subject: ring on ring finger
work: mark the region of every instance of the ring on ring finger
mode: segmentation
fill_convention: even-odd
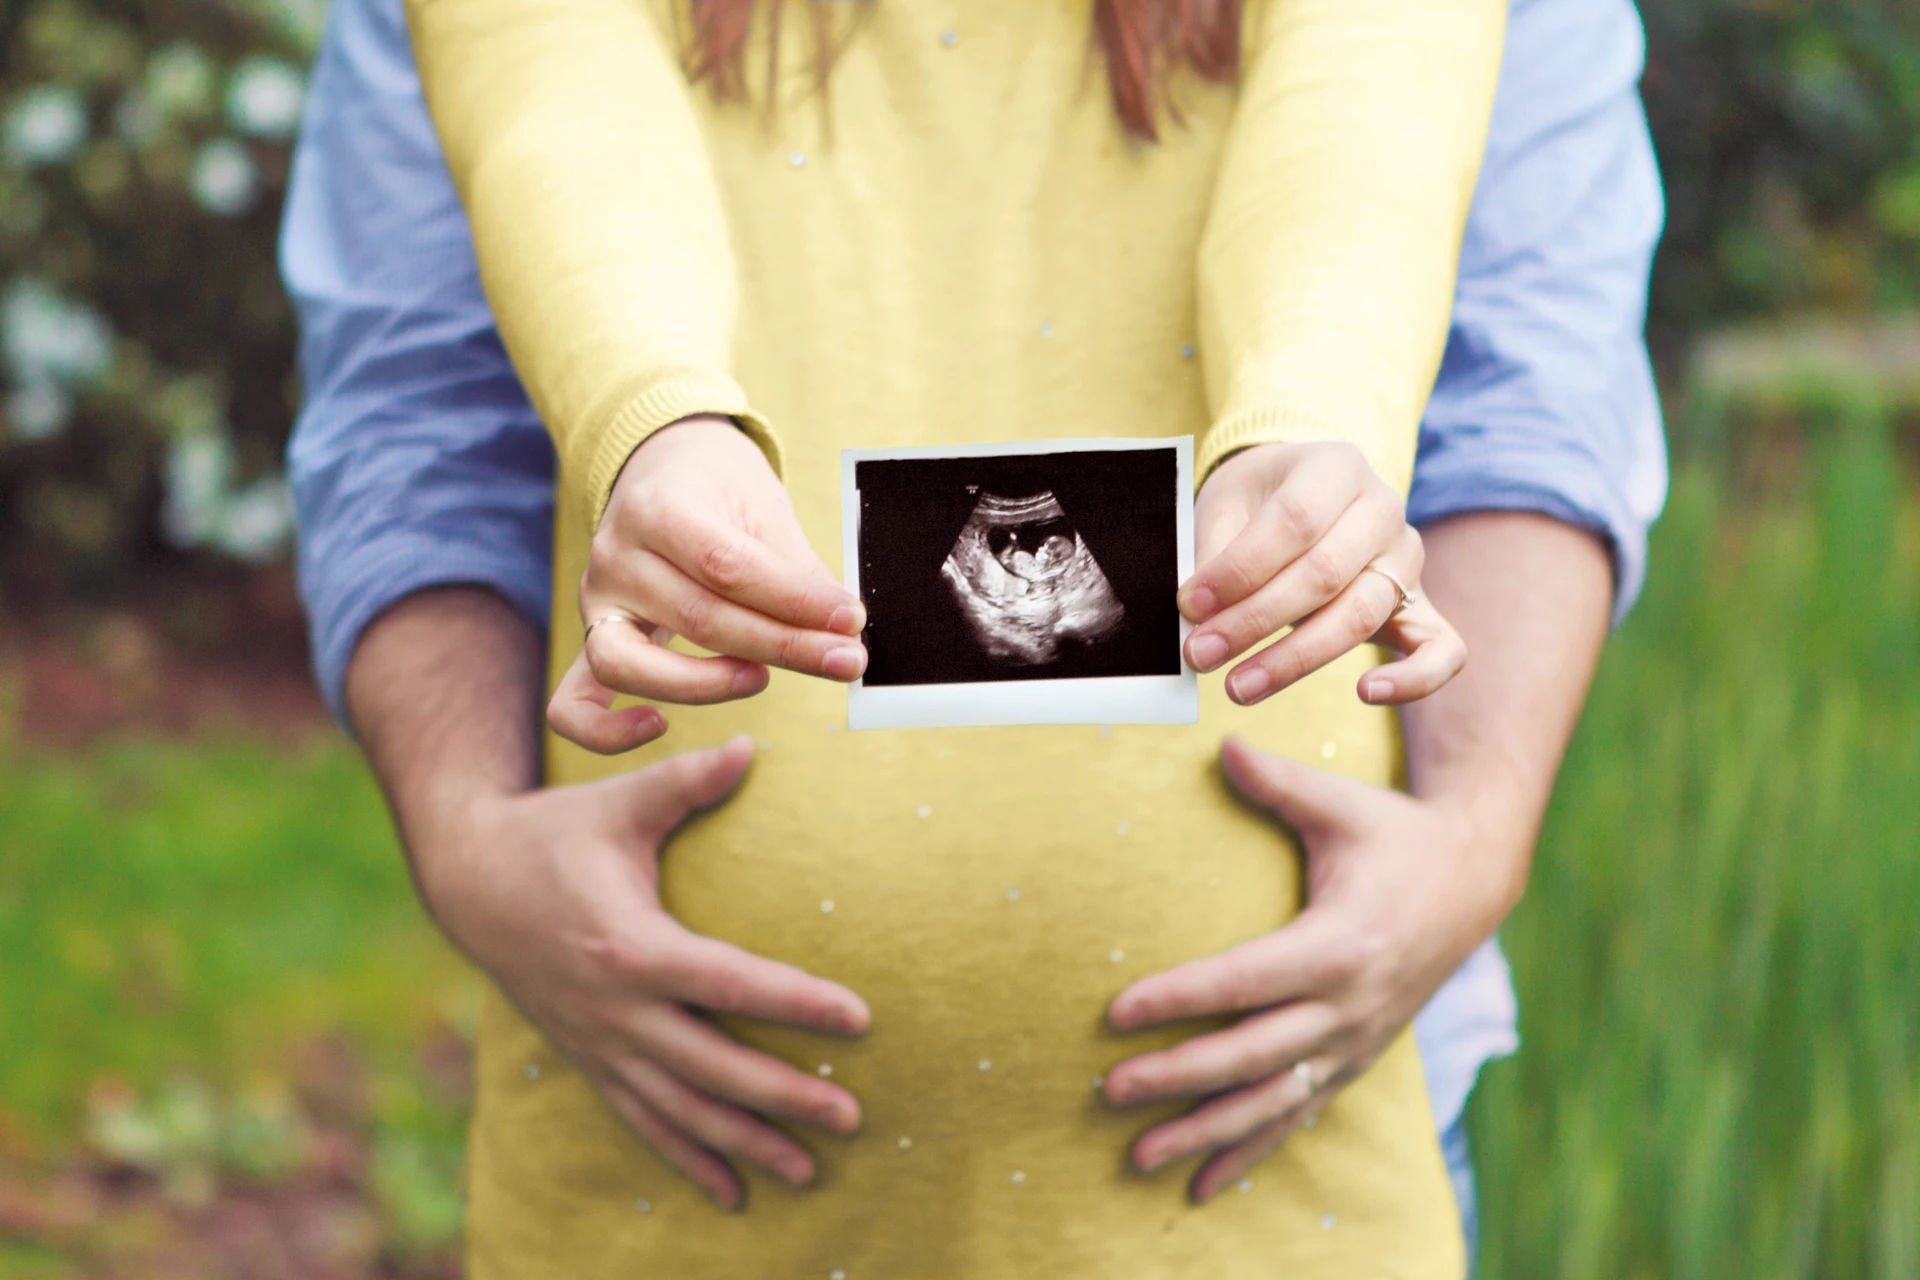
[[[601,616],[588,623],[583,633],[582,646],[584,648],[594,629],[605,623],[616,622],[623,622],[639,627],[639,621],[626,613],[610,613]]]
[[[1393,573],[1376,562],[1365,565],[1362,572],[1371,571],[1385,578],[1395,589],[1398,594],[1397,602],[1389,615],[1393,618],[1418,602],[1419,597],[1412,591]]]

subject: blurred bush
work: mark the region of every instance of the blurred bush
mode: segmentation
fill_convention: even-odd
[[[171,554],[274,560],[286,547],[290,508],[278,461],[297,395],[291,370],[292,322],[273,267],[274,231],[309,60],[326,0],[9,0],[0,11],[0,563],[10,581],[105,591]],[[1651,55],[1645,92],[1669,187],[1670,225],[1654,288],[1652,332],[1669,373],[1680,366],[1695,331],[1722,321],[1812,311],[1857,315],[1911,309],[1920,293],[1920,7],[1914,0],[1668,0],[1647,10]]]
[[[1650,44],[1644,91],[1670,200],[1668,226],[1655,278],[1651,323],[1657,345],[1670,361],[1682,353],[1686,336],[1725,320],[1809,311],[1849,314],[1911,310],[1920,298],[1920,3],[1913,0],[1667,0],[1642,6]]]
[[[306,67],[323,15],[319,0],[12,0],[0,9],[0,559],[10,579],[76,589],[114,587],[171,549],[266,561],[284,551],[290,513],[279,457],[297,394],[290,373],[292,323],[273,264],[276,220],[304,94]]]

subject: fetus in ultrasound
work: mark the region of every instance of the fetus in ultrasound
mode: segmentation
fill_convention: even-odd
[[[990,660],[1008,665],[1037,666],[1058,661],[1066,644],[1091,645],[1114,634],[1126,613],[1108,580],[1051,491],[1042,492],[1014,499],[984,492],[941,570],[976,641]]]

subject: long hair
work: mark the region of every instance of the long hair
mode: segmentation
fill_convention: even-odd
[[[1093,0],[1093,37],[1105,61],[1113,108],[1129,134],[1155,141],[1169,74],[1183,65],[1213,83],[1232,83],[1239,74],[1242,0]],[[724,99],[746,94],[745,48],[759,0],[693,0],[691,40],[686,63],[692,80],[707,82]],[[811,5],[818,80],[825,81],[834,56],[825,13],[832,0],[815,0]],[[782,0],[768,0],[769,82],[776,66]]]

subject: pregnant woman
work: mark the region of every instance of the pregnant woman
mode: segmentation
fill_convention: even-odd
[[[1289,1001],[1290,972],[1248,991],[1203,990],[1183,967],[1269,934],[1300,907],[1296,849],[1221,785],[1215,763],[1223,735],[1390,785],[1400,766],[1394,703],[1432,691],[1460,665],[1458,640],[1416,596],[1421,553],[1399,510],[1448,315],[1453,269],[1495,80],[1503,6],[1495,0],[1198,2],[761,4],[662,0],[418,0],[409,8],[421,69],[501,332],[559,450],[556,590],[549,781],[578,784],[678,757],[644,842],[661,841],[685,800],[715,804],[642,867],[666,911],[575,957],[641,995],[530,1024],[503,992],[483,1007],[468,1190],[473,1277],[878,1277],[931,1280],[1459,1276],[1461,1243],[1413,1043],[1404,1036],[1316,1115],[1331,1065],[1356,1070]],[[1181,590],[1193,666],[1213,672],[1196,726],[845,732],[843,688],[863,667],[862,612],[818,556],[837,542],[839,449],[1079,435],[1167,436],[1197,435],[1199,573]],[[616,1074],[582,1046],[612,1027],[644,1049]],[[1376,632],[1409,656],[1370,673],[1352,645]],[[988,548],[1027,569],[1066,547]]]

